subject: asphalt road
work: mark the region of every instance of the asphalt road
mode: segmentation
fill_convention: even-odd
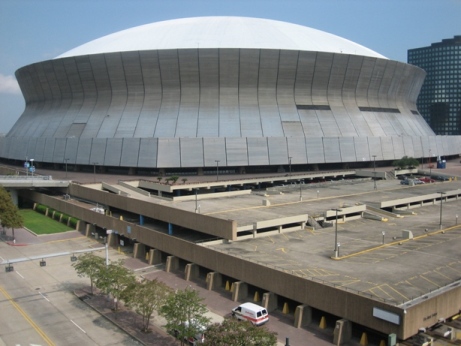
[[[68,256],[46,259],[46,267],[40,267],[39,261],[29,261],[14,264],[14,271],[10,272],[0,271],[0,345],[16,346],[37,345],[140,345],[73,295],[74,288],[88,285],[87,279],[79,278],[72,267]],[[89,240],[79,236],[77,239],[60,242],[52,242],[22,246],[10,246],[3,242],[0,243],[0,256],[4,259],[24,258],[33,253],[39,254],[55,253],[59,245],[71,246],[75,249],[88,247]]]

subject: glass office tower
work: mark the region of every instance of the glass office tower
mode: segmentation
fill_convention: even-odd
[[[408,63],[419,67],[425,70],[427,75],[417,101],[417,106],[419,111],[437,135],[461,135],[461,36],[457,35],[450,39],[444,39],[440,42],[434,43],[427,47],[417,48],[408,50]]]

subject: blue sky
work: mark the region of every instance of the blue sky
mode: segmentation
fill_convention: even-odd
[[[114,32],[157,21],[187,17],[223,15],[228,16],[242,16],[274,19],[299,24],[328,32],[353,41],[374,50],[390,59],[405,62],[408,49],[426,46],[432,43],[461,34],[461,0],[23,0],[22,0],[0,0],[0,133],[7,133],[24,110],[24,102],[13,73],[19,68],[35,62],[51,59],[79,45]]]

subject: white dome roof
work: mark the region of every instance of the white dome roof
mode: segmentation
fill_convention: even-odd
[[[216,48],[278,49],[287,50],[316,51],[361,55],[386,59],[385,57],[365,47],[335,35],[307,27],[285,22],[264,19],[241,17],[195,17],[157,22],[136,27],[114,33],[89,42],[66,52],[56,58],[95,54],[128,51],[179,49]]]

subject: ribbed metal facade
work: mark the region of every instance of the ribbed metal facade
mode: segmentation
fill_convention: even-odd
[[[371,160],[375,154],[377,160],[394,160],[406,155],[414,157],[428,157],[430,147],[433,155],[442,156],[459,154],[460,137],[437,137],[417,111],[415,103],[426,73],[419,68],[391,60],[354,55],[305,51],[257,49],[225,49],[221,48],[136,51],[80,56],[56,59],[25,66],[15,72],[27,104],[25,111],[5,138],[0,139],[0,155],[5,158],[23,160],[27,157],[39,162],[110,166],[156,168],[213,167],[218,159],[220,167],[236,167],[278,165],[293,164],[345,163]]]

